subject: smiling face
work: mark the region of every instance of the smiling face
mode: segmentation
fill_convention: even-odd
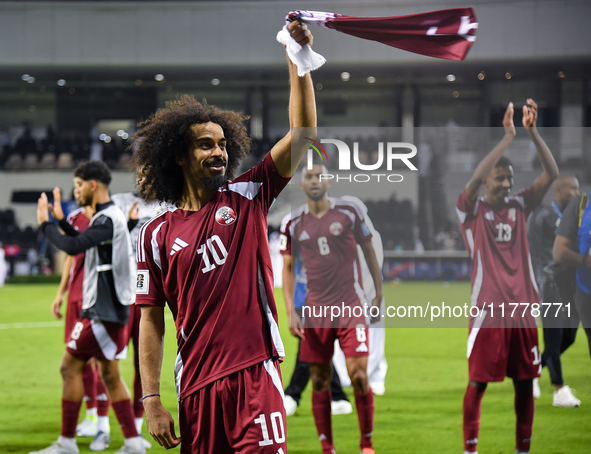
[[[488,204],[495,205],[502,203],[505,197],[509,195],[514,182],[513,166],[508,166],[506,167],[495,167],[486,179],[484,184],[485,188],[485,197]]]
[[[316,164],[310,169],[303,169],[302,178],[300,184],[300,189],[303,190],[308,198],[314,201],[319,201],[324,197],[330,185],[330,180],[326,179],[320,180],[320,174],[326,174],[326,169],[321,165]]]
[[[193,135],[193,142],[190,150],[185,158],[179,160],[178,164],[184,167],[185,176],[199,181],[206,187],[210,189],[216,190],[224,184],[226,180],[226,170],[228,162],[228,155],[226,149],[227,142],[221,127],[217,123],[207,122],[209,123],[196,124],[191,127]]]

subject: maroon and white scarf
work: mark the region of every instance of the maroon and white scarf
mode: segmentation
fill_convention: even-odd
[[[478,26],[474,9],[470,7],[442,10],[404,16],[384,17],[356,17],[326,12],[297,10],[289,13],[286,18],[286,25],[277,35],[277,40],[286,46],[289,57],[296,65],[300,76],[323,65],[326,60],[307,46],[300,46],[291,38],[287,29],[287,24],[297,19],[306,24],[314,24],[337,30],[346,34],[361,38],[380,42],[389,46],[428,56],[453,60],[464,60],[476,37],[475,32]]]

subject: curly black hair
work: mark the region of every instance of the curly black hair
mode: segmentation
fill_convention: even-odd
[[[244,122],[249,118],[241,113],[221,109],[213,105],[209,105],[205,99],[200,102],[190,95],[184,95],[178,99],[167,102],[165,108],[160,109],[145,121],[138,124],[138,130],[132,138],[134,151],[133,162],[143,183],[138,188],[141,196],[147,201],[162,201],[174,203],[180,200],[183,192],[184,178],[181,167],[177,163],[178,158],[186,157],[195,139],[191,130],[192,125],[210,122],[218,124],[223,130],[227,143],[228,160],[225,177],[230,180],[234,178],[241,161],[250,149],[250,142]]]
[[[78,177],[85,181],[95,180],[102,183],[108,187],[112,179],[110,171],[108,167],[104,162],[100,161],[89,161],[81,164],[75,169],[74,173],[74,177]]]

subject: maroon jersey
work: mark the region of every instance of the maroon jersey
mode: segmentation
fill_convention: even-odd
[[[458,214],[465,243],[471,258],[472,267],[471,276],[472,289],[471,304],[482,308],[492,303],[496,306],[505,302],[505,315],[511,314],[513,308],[506,305],[510,303],[539,303],[539,294],[534,275],[529,249],[526,230],[526,222],[528,215],[536,208],[532,188],[526,189],[510,197],[506,197],[504,206],[499,210],[492,209],[481,197],[472,202],[468,199],[465,187],[458,199],[456,209]],[[523,310],[516,310],[521,316]]]
[[[267,236],[267,215],[269,208],[289,180],[278,173],[269,153],[261,163],[233,181],[226,183],[210,201],[198,211],[185,211],[173,207],[149,220],[140,231],[137,250],[137,276],[136,305],[164,306],[167,301],[175,320],[179,353],[175,366],[177,393],[181,399],[218,379],[268,359],[276,359],[284,356],[284,348],[278,330],[271,261]]]
[[[306,266],[308,291],[306,305],[331,305],[344,303],[350,305],[365,303],[365,296],[362,286],[362,277],[357,252],[357,245],[369,242],[372,236],[365,222],[362,210],[355,203],[336,198],[330,198],[330,210],[320,218],[310,214],[307,203],[291,214],[291,221],[284,222],[283,228],[287,243],[281,245],[282,249],[291,251],[291,240],[301,253],[304,266]]]
[[[70,278],[68,284],[68,304],[79,304],[81,308],[83,296],[84,261],[85,253],[83,252],[74,257],[73,263],[70,272]],[[90,221],[84,214],[84,208],[80,208],[70,213],[67,217],[67,222],[75,228],[80,233],[84,231],[88,228]]]

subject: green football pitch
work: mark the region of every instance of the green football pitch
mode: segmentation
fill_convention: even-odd
[[[467,380],[466,342],[467,330],[463,328],[393,328],[387,330],[386,353],[389,365],[385,396],[376,396],[374,446],[377,453],[462,453],[462,402]],[[62,322],[55,322],[50,313],[50,306],[56,289],[56,285],[23,284],[0,287],[0,453],[26,453],[46,447],[58,437],[60,428],[61,379],[58,368],[64,350]],[[552,389],[545,369],[541,381],[542,396],[536,403],[532,453],[591,453],[591,365],[584,332],[580,329],[576,342],[563,356],[563,371],[567,384],[577,390],[582,403],[582,408],[567,409],[552,407]],[[483,401],[479,453],[513,453],[515,417],[513,409],[513,393],[511,380],[490,384]],[[429,301],[469,301],[469,283],[426,283],[420,282],[385,287],[386,301],[394,302],[407,299]],[[291,454],[320,453],[320,448],[311,413],[309,385],[296,414],[287,418],[288,446]],[[172,369],[176,353],[173,321],[168,319],[161,389],[164,404],[174,416],[177,410]],[[358,429],[356,413],[332,418],[337,453],[358,453]],[[281,291],[277,291],[281,330],[287,350],[287,357],[282,366],[283,381],[287,382],[293,370],[296,342],[288,333]],[[115,452],[122,444],[122,436],[111,410],[112,445],[106,452]],[[132,384],[133,368],[131,354],[121,364],[126,383]],[[89,452],[90,438],[82,438],[77,440],[81,452]],[[160,452],[164,449],[155,444],[150,452]],[[144,435],[151,439],[144,425]]]

